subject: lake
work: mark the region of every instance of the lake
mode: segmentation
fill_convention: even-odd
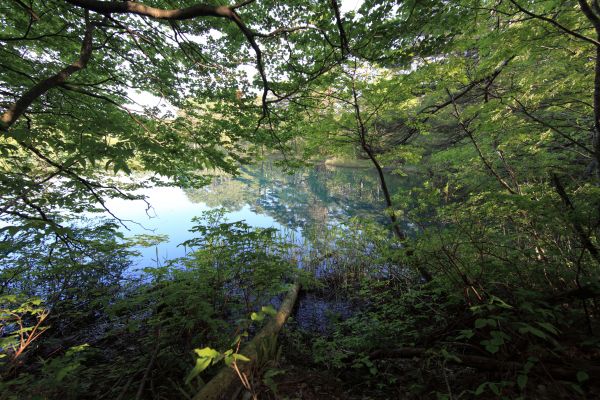
[[[129,230],[122,229],[126,235],[151,234],[169,235],[167,241],[151,248],[139,248],[140,256],[136,261],[137,267],[151,267],[170,259],[185,255],[186,249],[178,245],[193,236],[189,231],[194,224],[191,220],[206,211],[221,207],[226,210],[226,217],[229,222],[243,220],[252,227],[274,228],[300,242],[306,230],[329,226],[343,225],[350,217],[361,217],[386,223],[387,219],[384,213],[384,200],[375,170],[365,168],[348,168],[319,165],[301,168],[289,174],[269,160],[255,165],[242,167],[239,176],[214,176],[212,183],[200,189],[191,190],[169,187],[157,187],[138,191],[145,195],[152,207],[149,211],[143,201],[110,200],[106,205],[121,219],[134,221],[127,224]],[[386,181],[392,190],[408,185],[402,178],[389,174]]]

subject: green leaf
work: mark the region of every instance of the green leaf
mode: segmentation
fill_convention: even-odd
[[[243,338],[248,337],[249,335],[247,331],[245,331],[238,335],[237,334],[231,345],[232,346],[237,346],[237,345],[242,339]]]
[[[196,364],[195,366],[192,370],[187,376],[184,383],[188,384],[197,376],[204,370],[209,367],[212,361],[212,359],[208,358],[199,358],[196,360]]]
[[[461,330],[459,336],[458,334],[457,339],[468,339],[472,338],[475,334],[476,333],[472,330],[469,329],[465,330]]]
[[[578,371],[576,377],[577,377],[577,381],[580,383],[587,381],[589,379],[589,375],[584,371]]]
[[[538,358],[530,357],[523,367],[523,371],[526,375],[530,371],[538,360],[536,359]]]
[[[204,347],[206,348],[198,349],[194,349],[194,352],[201,358],[207,358],[212,359],[216,358],[220,356],[219,352],[209,347]]]
[[[492,319],[477,319],[475,322],[475,328],[480,329],[487,326],[494,327],[497,325],[496,320]]]
[[[501,390],[500,389],[496,383],[491,382],[490,384],[489,382],[489,386],[491,390],[495,395],[499,396],[501,394]]]
[[[526,325],[518,329],[521,334],[529,333],[542,339],[547,339],[548,335],[539,329],[536,328],[528,324],[523,324]]]
[[[551,324],[546,322],[538,322],[536,323],[547,331],[552,334],[557,335],[559,332],[554,325]]]
[[[461,359],[455,355],[450,353],[445,349],[441,349],[441,353],[444,358],[445,359],[449,361],[454,361],[460,363],[461,361]]]
[[[486,350],[487,351],[493,354],[494,354],[498,351],[500,347],[497,345],[493,343],[488,343],[484,345]],[[482,343],[483,345],[483,342]]]
[[[491,298],[491,303],[502,308],[508,309],[512,309],[513,307],[505,302],[501,299],[497,297],[492,295]]]
[[[528,379],[527,375],[521,374],[517,376],[517,383],[520,389],[523,390],[524,390],[527,384]]]
[[[583,395],[584,395],[584,392],[580,385],[575,384],[571,384],[571,388],[577,392],[578,394]]]
[[[265,316],[265,314],[261,312],[257,313],[256,312],[252,312],[251,315],[251,320],[259,322],[264,320]]]
[[[245,361],[246,362],[250,362],[251,360],[251,359],[247,357],[242,354],[238,353],[233,354],[233,356],[235,360]]]
[[[479,396],[485,392],[485,389],[488,384],[489,383],[485,382],[481,384],[480,384],[476,390],[475,391],[475,395]]]
[[[263,306],[261,309],[262,312],[268,315],[273,317],[274,316],[277,314],[277,310],[275,309],[270,305],[266,306]]]

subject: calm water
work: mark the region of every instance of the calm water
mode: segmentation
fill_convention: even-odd
[[[302,240],[302,233],[309,229],[343,224],[348,218],[356,216],[387,222],[383,212],[384,201],[376,174],[373,170],[322,166],[307,167],[289,174],[267,161],[260,164],[244,168],[239,177],[216,177],[211,184],[199,190],[184,190],[176,188],[155,188],[142,190],[153,208],[147,212],[145,202],[114,200],[108,203],[109,208],[120,218],[136,221],[128,224],[129,230],[123,232],[128,236],[140,234],[153,234],[168,235],[169,239],[155,247],[138,249],[142,256],[136,261],[138,267],[149,267],[161,264],[167,259],[185,256],[186,248],[177,245],[194,236],[188,230],[194,225],[191,220],[205,211],[220,207],[225,208],[227,221],[245,220],[252,227],[273,227],[294,237],[298,241]],[[395,189],[404,182],[396,176],[388,176],[388,184]]]

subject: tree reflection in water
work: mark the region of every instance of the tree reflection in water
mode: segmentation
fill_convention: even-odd
[[[192,202],[205,204],[209,207],[224,207],[230,212],[240,211],[247,204],[254,213],[268,215],[283,226],[293,230],[304,230],[310,227],[326,225],[339,225],[349,218],[358,217],[385,222],[384,203],[377,176],[374,171],[367,169],[345,168],[320,165],[298,169],[290,173],[286,172],[271,161],[265,161],[257,165],[244,167],[238,177],[222,176],[214,177],[212,183],[200,190],[187,190],[186,194]],[[400,177],[389,175],[390,186],[397,188],[402,182]]]

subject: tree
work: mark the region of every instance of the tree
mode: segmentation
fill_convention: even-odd
[[[194,184],[196,170],[212,166],[231,172],[247,150],[241,142],[264,144],[274,141],[277,112],[272,107],[292,96],[335,61],[339,46],[333,43],[336,3],[306,2],[300,7],[288,7],[283,4],[247,1],[231,6],[197,4],[170,10],[165,2],[151,7],[139,2],[75,1],[30,2],[14,1],[1,19],[5,29],[2,38],[2,153],[5,160],[2,214],[11,220],[34,221],[53,231],[57,229],[56,199],[48,199],[47,191],[62,199],[60,207],[82,209],[104,204],[105,196],[131,197],[117,181],[104,178],[97,173],[98,166],[128,174],[134,168],[159,174],[177,184]],[[132,109],[132,93],[137,90],[163,98],[170,106],[145,108],[142,114]],[[252,82],[237,68],[248,63],[255,65],[259,81]],[[298,48],[310,47],[314,58],[307,60],[298,55]],[[259,106],[255,104],[255,92],[252,86],[261,89]],[[198,113],[198,104],[205,109]]]
[[[591,147],[591,152],[595,159],[594,161],[597,178],[600,179],[600,10],[597,4],[593,1],[589,4],[587,0],[578,0],[579,12],[572,13],[573,7],[572,3],[550,3],[542,5],[540,13],[534,8],[528,9],[528,4],[525,8],[518,1],[510,0],[511,3],[518,11],[539,22],[551,26],[559,32],[581,41],[588,45],[593,45],[595,49],[594,64],[593,105],[593,110],[594,120],[592,132]],[[582,22],[583,16],[591,26],[585,26]],[[594,32],[596,37],[589,35],[590,30]],[[581,25],[576,28],[571,28],[572,24]]]

